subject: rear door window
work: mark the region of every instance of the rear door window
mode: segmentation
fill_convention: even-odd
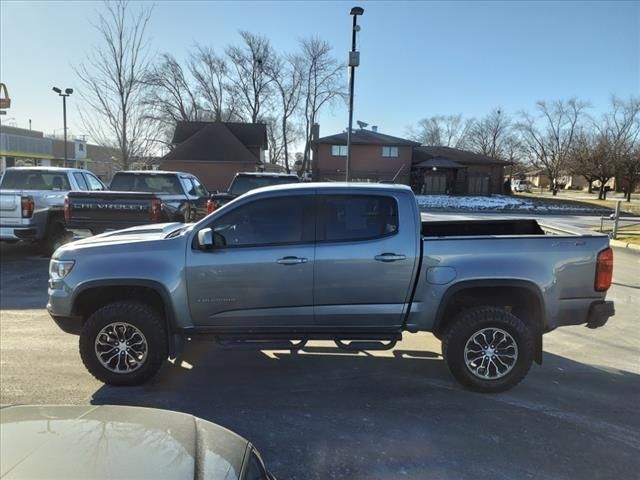
[[[79,190],[84,191],[88,190],[88,187],[84,177],[82,173],[78,172],[73,173],[75,181],[78,185]]]
[[[319,197],[320,201],[320,213],[318,217],[318,241],[332,242],[368,240],[389,236],[398,232],[398,209],[396,200],[392,197],[373,195],[328,195]]]

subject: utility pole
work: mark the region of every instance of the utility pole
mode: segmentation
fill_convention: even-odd
[[[57,93],[63,98],[63,114],[64,136],[64,162],[63,166],[67,167],[68,158],[67,145],[67,128],[66,105],[66,98],[73,93],[73,89],[69,88],[66,88],[63,94],[62,90],[56,87],[53,87],[52,90]],[[77,167],[77,161],[76,164]]]
[[[350,181],[350,168],[352,152],[352,130],[353,116],[354,94],[355,71],[355,67],[359,66],[359,53],[356,49],[356,33],[361,29],[357,24],[357,17],[364,13],[364,9],[360,7],[353,7],[349,14],[353,16],[352,35],[352,47],[349,56],[349,67],[350,71],[349,78],[349,115],[347,137],[346,182]]]

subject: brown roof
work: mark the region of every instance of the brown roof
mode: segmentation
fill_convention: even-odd
[[[445,159],[458,163],[464,166],[483,165],[510,165],[511,163],[499,159],[468,151],[444,146],[419,146],[414,149],[413,160],[414,165],[434,158]]]
[[[351,140],[353,145],[379,145],[402,146],[417,146],[421,144],[420,143],[409,140],[380,133],[369,130],[360,129],[353,131]],[[339,145],[346,145],[347,141],[347,132],[341,133],[321,138],[316,141],[316,143]]]
[[[194,133],[180,143],[166,155],[159,160],[159,162],[170,160],[213,161],[259,162],[260,158],[253,154],[248,147],[253,147],[257,145],[246,145],[235,135],[226,123],[218,122],[180,122],[176,128],[176,133],[181,128],[180,135],[174,133],[174,138],[180,138],[187,130]],[[255,131],[259,131],[260,127],[264,128],[265,138],[266,140],[266,127],[261,124],[247,124],[253,126]],[[204,124],[198,128],[190,123]],[[244,129],[246,133],[250,129]]]
[[[210,125],[223,125],[243,144],[248,147],[257,147],[267,149],[267,133],[265,124],[255,123],[219,122],[209,122],[199,121],[195,122],[179,121],[176,126],[172,141],[174,145],[182,143],[204,128]]]

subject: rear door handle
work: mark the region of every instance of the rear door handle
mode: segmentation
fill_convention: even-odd
[[[287,256],[277,260],[276,263],[284,265],[293,265],[298,264],[307,263],[308,259],[307,258],[303,258],[292,256]]]
[[[384,254],[377,255],[374,257],[376,261],[387,262],[393,262],[407,259],[405,255],[400,255],[392,253],[382,253]]]

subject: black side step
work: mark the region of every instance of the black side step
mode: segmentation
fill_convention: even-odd
[[[261,350],[289,350],[296,351],[302,349],[306,344],[308,340],[300,340],[296,342],[287,340],[276,340],[228,339],[218,339],[217,342],[222,348],[227,349]]]
[[[347,340],[339,339],[335,339],[336,346],[347,351],[382,350],[390,350],[394,348],[397,342],[397,339],[389,339],[386,344],[382,341]]]

